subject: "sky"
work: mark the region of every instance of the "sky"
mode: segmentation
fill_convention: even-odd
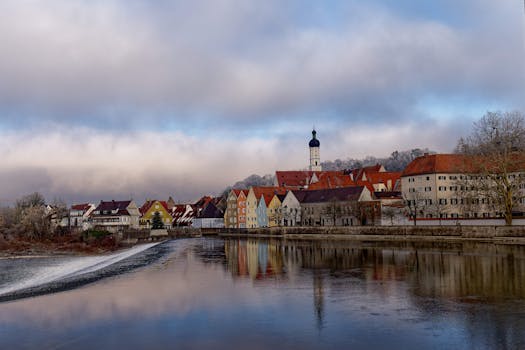
[[[2,0],[0,8],[0,204],[11,203],[23,194],[39,191],[49,199],[62,198],[69,203],[132,198],[139,202],[147,198],[165,199],[170,195],[180,202],[191,201],[204,194],[219,194],[225,187],[254,173],[262,175],[279,170],[301,169],[308,166],[308,144],[314,124],[321,142],[321,160],[388,156],[392,151],[426,147],[439,152],[451,152],[460,136],[468,134],[472,124],[490,110],[525,110],[525,12],[522,0],[368,0],[317,1],[311,0],[183,0]]]

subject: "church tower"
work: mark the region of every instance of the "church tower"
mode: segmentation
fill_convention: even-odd
[[[309,143],[310,155],[310,163],[309,170],[312,171],[322,171],[321,163],[320,158],[320,143],[318,139],[317,141],[316,134],[315,128],[312,132],[312,138]]]

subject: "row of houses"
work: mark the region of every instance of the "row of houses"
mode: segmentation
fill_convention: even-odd
[[[373,224],[381,224],[381,207],[393,207],[398,209],[403,207],[403,201],[400,189],[401,172],[387,172],[383,166],[378,165],[345,171],[325,171],[319,170],[297,171],[276,171],[276,186],[266,187],[251,187],[247,189],[232,189],[228,195],[224,222],[225,228],[255,228],[285,226],[351,226]],[[398,210],[396,221],[403,220],[402,210]]]
[[[367,225],[406,225],[410,224],[435,225],[459,225],[497,225],[507,223],[509,214],[520,224],[525,223],[525,159],[517,159],[505,174],[496,173],[488,174],[483,163],[465,155],[453,154],[426,154],[413,160],[402,172],[388,172],[380,163],[374,166],[342,171],[309,170],[305,171],[277,171],[275,187],[252,187],[248,189],[232,189],[228,196],[224,223],[227,228],[251,228],[285,226],[344,226]],[[512,191],[512,196],[506,199],[513,204],[506,203],[498,193],[499,182]],[[504,210],[505,205],[511,206],[511,212]]]
[[[388,225],[429,224],[498,224],[502,222],[504,214],[495,199],[479,191],[479,183],[484,175],[472,165],[469,157],[453,154],[426,154],[415,159],[401,172],[389,172],[380,164],[373,166],[341,171],[306,170],[302,171],[276,171],[274,186],[233,189],[221,197],[204,196],[192,204],[176,204],[171,197],[166,201],[158,200],[148,200],[139,208],[134,201],[102,201],[97,205],[86,203],[72,206],[67,216],[62,218],[61,225],[79,229],[101,228],[113,231],[131,228],[136,229],[152,227],[155,220],[160,221],[165,228],[188,226],[200,228],[239,228],[246,229],[283,226],[333,226]],[[507,174],[508,180],[517,182],[514,197],[516,203],[511,214],[517,218],[525,217],[525,162],[517,165]]]
[[[58,225],[80,230],[97,229],[102,229],[113,232],[129,229],[149,229],[155,226],[155,219],[162,228],[183,227],[187,226],[200,227],[222,227],[224,222],[224,202],[221,197],[204,196],[195,203],[189,204],[176,204],[171,197],[167,201],[157,200],[147,200],[140,208],[133,200],[117,201],[101,201],[98,205],[87,203],[73,205],[67,214],[60,218]]]

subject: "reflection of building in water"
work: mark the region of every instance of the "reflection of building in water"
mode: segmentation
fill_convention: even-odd
[[[249,275],[253,279],[261,279],[292,272],[302,268],[311,269],[330,269],[335,275],[351,270],[351,276],[367,280],[394,281],[406,281],[413,289],[415,294],[425,296],[455,297],[478,296],[488,298],[525,297],[525,247],[466,243],[453,245],[401,243],[366,244],[359,242],[288,241],[272,240],[227,240],[225,244],[226,255],[228,260],[227,266],[233,275]],[[385,291],[392,286],[385,284]]]
[[[499,245],[484,245],[469,243],[465,243],[462,250],[457,252],[425,252],[419,251],[417,255],[417,263],[413,264],[413,270],[411,275],[412,281],[418,288],[418,292],[422,295],[430,295],[437,294],[444,297],[465,297],[474,296],[494,299],[512,297],[525,298],[525,247],[521,246]]]
[[[248,240],[247,243],[247,259],[246,259],[248,266],[249,276],[253,279],[255,279],[257,275],[258,271],[258,245],[257,241],[252,240]]]
[[[525,319],[520,311],[510,316],[508,311],[500,306],[481,316],[477,304],[494,301],[512,302],[519,301],[516,305],[522,308],[525,297],[525,247],[519,246],[472,243],[436,244],[399,242],[379,243],[321,241],[259,240],[242,241],[236,240],[226,240],[225,244],[228,268],[234,276],[242,275],[239,263],[246,260],[249,264],[250,278],[263,282],[268,279],[286,275],[287,279],[306,279],[301,282],[312,286],[313,312],[318,328],[323,329],[326,318],[328,301],[337,288],[348,289],[366,288],[382,297],[398,296],[415,306],[418,312],[429,313],[434,317],[444,308],[465,308],[469,316],[463,320],[473,339],[478,340],[478,344],[488,344],[486,348],[513,348],[502,344],[492,344],[493,339],[515,339],[508,344],[525,344]],[[462,303],[444,303],[438,299],[459,299]],[[258,273],[254,276],[254,264]],[[249,249],[238,249],[244,245]],[[344,283],[352,279],[351,283]]]
[[[324,294],[323,277],[322,273],[318,270],[314,270],[313,283],[314,308],[316,318],[317,326],[319,330],[323,328],[324,310]]]
[[[235,276],[250,276],[251,279],[261,279],[281,275],[283,270],[283,261],[282,254],[280,250],[280,244],[272,241],[254,240],[225,240],[224,247],[228,270]]]

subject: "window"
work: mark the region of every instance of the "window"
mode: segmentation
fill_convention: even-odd
[[[445,186],[439,186],[438,189],[440,191],[446,191],[447,189],[447,187]]]
[[[442,198],[440,199],[439,200],[439,204],[444,205],[448,204],[447,203],[447,199]]]
[[[426,179],[428,181],[430,181],[430,176],[427,176]]]

